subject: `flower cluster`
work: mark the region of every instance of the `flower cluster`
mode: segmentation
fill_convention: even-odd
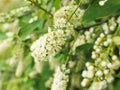
[[[53,84],[52,85],[51,90],[66,90],[68,81],[69,81],[69,75],[68,75],[70,72],[68,68],[67,70],[64,64],[61,69],[60,67],[56,68],[56,70],[54,76]]]
[[[94,28],[90,28],[87,32],[86,30],[84,34],[84,39],[86,43],[94,42],[93,41],[94,36],[95,38],[95,32]]]
[[[29,6],[25,6],[23,7],[19,7],[21,8],[14,9],[10,11],[10,16],[17,16],[15,15],[19,16],[23,15],[25,12],[30,11],[30,7]]]
[[[77,8],[77,5],[72,5],[70,6],[65,6],[63,7],[54,14],[54,23],[55,27],[66,27],[68,29],[74,29],[72,28],[76,26],[74,25],[81,25],[81,17],[83,16],[84,12],[85,11],[79,8],[78,9]],[[75,10],[76,8],[77,10],[75,12]],[[72,15],[73,13],[73,17]],[[70,17],[70,21],[69,19]]]
[[[33,43],[31,47],[32,55],[35,59],[36,60],[48,60],[61,50],[63,45],[65,44],[66,38],[68,36],[73,35],[74,31],[73,32],[69,30],[59,30],[61,29],[54,31],[56,30],[52,30],[50,27],[48,30],[48,33],[42,36],[37,40]]]
[[[50,28],[48,29],[48,33],[42,36],[36,41],[35,41],[31,47],[32,55],[36,60],[48,60],[61,50],[63,45],[64,45],[67,39],[67,37],[74,36],[75,32],[73,28],[73,26],[79,22],[79,23],[81,22],[81,18],[83,14],[84,11],[79,9],[77,9],[75,13],[71,18],[69,22],[67,22],[67,19],[70,18],[70,17],[74,11],[76,9],[73,9],[78,7],[75,5],[73,6],[69,6],[63,7],[54,14],[54,28],[58,30],[53,30]],[[65,26],[65,30],[63,29]]]
[[[21,7],[16,9],[11,10],[9,13],[0,13],[0,23],[7,21],[13,21],[11,20],[16,19],[17,16],[17,18],[21,16],[25,13],[31,10],[32,9],[28,6],[23,6],[25,7]]]
[[[19,61],[18,65],[16,69],[15,76],[18,77],[19,77],[23,74],[25,66],[24,65],[24,61]]]
[[[94,63],[88,62],[85,64],[87,68],[87,70],[84,70],[82,73],[82,77],[84,78],[81,83],[82,86],[85,87],[89,85],[90,85],[89,89],[87,90],[102,90],[106,88],[107,87],[107,83],[111,83],[114,79],[114,76],[116,69],[117,71],[120,66],[120,60],[119,56],[115,54],[114,50],[113,37],[115,37],[116,32],[120,30],[115,29],[116,25],[114,22],[111,22],[115,24],[111,24],[114,26],[111,26],[112,28],[109,27],[110,29],[109,31],[108,28],[107,24],[105,23],[103,26],[103,30],[104,32],[100,34],[100,35],[95,42],[95,44],[93,48],[94,50],[93,49],[91,58],[95,60]],[[114,34],[112,34],[110,33],[114,32]],[[92,82],[91,86],[90,83],[90,82]],[[110,19],[113,20],[113,19],[114,18]],[[109,22],[108,24],[110,24]]]
[[[84,34],[80,35],[82,34],[79,34],[73,46],[73,51],[75,51],[76,47],[77,47],[83,44],[87,43],[91,43],[95,40],[94,39],[92,39],[96,37],[95,33],[95,29],[94,28],[90,28],[89,30],[84,32]]]

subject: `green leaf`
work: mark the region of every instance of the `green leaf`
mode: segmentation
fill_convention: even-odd
[[[104,4],[106,5],[100,6],[98,3],[98,1],[94,2],[86,11],[83,16],[83,24],[86,23],[93,21],[97,19],[99,19],[104,17],[109,16],[116,13],[116,12],[120,10],[120,3],[116,3],[112,0],[109,1],[109,0]],[[120,2],[120,1],[116,0],[114,1],[118,2],[116,1]]]
[[[88,44],[84,44],[77,47],[75,51],[77,52],[75,53],[78,53],[85,50],[86,51],[90,50],[93,46],[93,43],[86,43]]]
[[[114,90],[120,90],[120,79],[116,79],[118,80],[115,80],[114,85]]]
[[[54,6],[57,11],[60,7],[60,0],[54,0]]]
[[[0,39],[6,39],[7,37],[7,35],[5,33],[1,32],[0,33]]]
[[[77,47],[75,51],[75,55],[76,54],[78,59],[81,60],[86,61],[90,60],[88,61],[92,61],[91,57],[91,53],[93,49],[93,45],[95,44],[92,43],[85,43],[87,44],[83,44]]]
[[[65,63],[65,59],[68,55],[67,54],[59,53],[54,56],[54,60],[58,61],[60,64],[64,64]]]
[[[21,28],[18,35],[19,35],[22,40],[23,40],[30,34],[35,30],[38,28],[39,28],[43,27],[44,21],[44,19],[39,20],[32,23],[25,25]],[[42,29],[41,28],[41,30],[42,30]]]
[[[120,0],[108,0],[111,2],[115,4],[120,4]]]

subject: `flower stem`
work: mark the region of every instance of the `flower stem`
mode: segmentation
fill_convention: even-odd
[[[74,11],[70,16],[66,22],[65,24],[67,24],[75,13],[80,6],[81,6],[82,2],[83,1],[85,0],[80,0],[79,4]]]

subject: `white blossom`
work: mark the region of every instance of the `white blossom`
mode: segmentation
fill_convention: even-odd
[[[78,24],[81,24],[81,17],[83,16],[84,12],[85,11],[79,8],[77,9],[75,13],[71,18],[68,23],[67,21],[68,17],[69,19],[70,17],[77,7],[77,5],[72,5],[70,6],[65,6],[63,7],[54,14],[54,22],[55,26],[61,26],[59,27],[64,26],[66,26],[68,28],[70,26]]]
[[[31,49],[32,53],[31,53],[35,60],[41,60],[41,61],[45,60],[43,61],[50,60],[50,58],[51,58],[62,49],[62,47],[65,43],[67,39],[65,38],[68,36],[69,36],[73,35],[74,31],[68,30],[60,30],[62,29],[55,30],[51,30],[51,28],[49,28],[48,31],[48,33],[42,36],[37,40],[33,43],[30,49]]]
[[[24,62],[23,61],[19,61],[18,65],[16,69],[15,76],[18,77],[19,77],[23,74],[25,66],[24,68]]]
[[[104,79],[104,81],[94,82],[92,84],[88,90],[102,90],[106,88],[107,87],[107,83]]]
[[[66,74],[66,69],[62,71],[60,67],[56,68],[56,70],[54,76],[53,84],[52,85],[51,90],[66,90],[68,81],[69,81],[69,77],[67,72]]]

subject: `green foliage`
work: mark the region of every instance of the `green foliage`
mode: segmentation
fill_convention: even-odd
[[[22,26],[18,35],[20,36],[20,38],[24,40],[29,34],[33,33],[34,30],[40,30],[40,32],[45,32],[41,30],[44,30],[42,29],[43,27],[44,21],[46,20],[42,19],[37,21],[36,21],[32,23],[25,25],[23,27]]]
[[[81,45],[76,48],[76,53],[78,53],[84,50],[90,51],[89,50],[93,47],[93,43],[89,43]]]
[[[83,17],[83,23],[85,24],[92,21],[102,18],[104,18],[108,16],[112,15],[116,13],[120,10],[120,6],[119,8],[120,5],[119,0],[116,0],[116,2],[112,0],[108,0],[105,4],[106,5],[101,6],[97,3],[99,3],[98,0],[96,0],[93,4],[89,6],[89,7],[86,11]]]
[[[114,90],[119,90],[120,84],[120,80],[116,80],[114,87]]]
[[[6,39],[7,37],[6,33],[0,32],[0,39]]]
[[[57,11],[60,7],[60,0],[54,0],[54,6]]]

